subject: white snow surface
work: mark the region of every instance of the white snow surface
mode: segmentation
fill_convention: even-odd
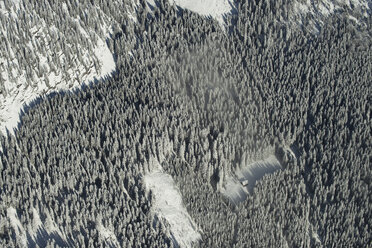
[[[32,214],[33,218],[32,225],[29,230],[30,236],[34,239],[36,239],[37,235],[37,233],[43,226],[42,222],[40,218],[39,214],[35,208],[32,208]]]
[[[75,54],[70,54],[74,61],[72,66],[66,63],[66,56],[61,50],[57,54],[61,66],[55,65],[51,59],[53,53],[50,49],[50,32],[61,35],[59,30],[53,26],[48,27],[43,19],[29,30],[33,35],[32,40],[26,45],[30,50],[34,52],[39,62],[39,67],[43,68],[45,72],[40,77],[33,71],[34,80],[27,78],[26,69],[19,69],[19,60],[23,59],[14,52],[15,48],[10,47],[9,52],[11,54],[10,58],[0,56],[0,74],[5,80],[4,86],[7,92],[6,96],[0,93],[0,132],[6,135],[6,128],[13,134],[13,129],[16,128],[19,122],[19,114],[24,105],[29,103],[38,97],[57,90],[69,90],[78,87],[83,83],[87,83],[95,78],[99,79],[111,74],[116,68],[113,56],[111,52],[103,39],[96,34],[97,40],[93,48],[93,52],[89,52],[87,48],[80,44],[79,52],[82,56],[85,65],[80,64]],[[19,1],[15,1],[15,6],[9,11],[4,8],[3,3],[0,7],[0,15],[4,15],[7,18],[17,19],[18,12],[16,9]],[[92,31],[83,29],[79,24],[79,20],[76,21],[80,27],[80,32],[89,38],[88,32],[92,33]],[[107,32],[103,35],[107,38],[110,34],[110,28],[104,23],[102,29]],[[96,69],[93,62],[96,58],[100,67],[99,71]],[[44,54],[39,53],[36,48],[40,46],[45,50]],[[66,70],[70,77],[66,79],[61,70]],[[0,30],[0,34],[7,38],[6,30]],[[32,71],[37,70],[38,66],[34,67],[31,64],[29,68]],[[44,30],[50,30],[49,34]],[[66,46],[71,47],[67,42]],[[12,68],[10,71],[6,68]]]
[[[229,199],[232,203],[237,204],[243,201],[247,198],[247,196],[249,193],[248,189],[241,184],[241,182],[235,177],[231,176],[226,179],[225,186],[220,189],[221,193]]]
[[[97,228],[99,235],[102,236],[103,240],[104,240],[112,247],[120,247],[120,245],[113,231],[108,228],[106,228],[101,224],[103,223],[98,223]]]
[[[19,122],[19,115],[23,105],[28,103],[40,96],[48,92],[52,92],[43,84],[40,84],[36,90],[30,87],[21,89],[15,89],[14,95],[9,97],[5,97],[0,96],[0,100],[3,104],[0,108],[0,131],[5,134],[7,128],[12,134],[15,127],[16,129]],[[49,82],[55,83],[55,89],[58,90],[72,89],[80,86],[81,82],[86,82],[93,81],[95,77],[98,79],[110,74],[111,72],[115,70],[115,63],[112,54],[102,39],[99,39],[97,45],[94,49],[94,54],[99,60],[102,66],[101,73],[97,74],[94,70],[88,70],[88,72],[84,72],[83,65],[76,69],[77,73],[82,74],[82,81],[65,82],[61,74],[57,75],[53,72],[48,75]],[[18,79],[18,84],[25,85],[27,80],[23,74]],[[45,76],[39,80],[41,81],[45,80]],[[72,70],[70,74],[75,74]]]
[[[222,24],[224,23],[223,19],[223,15],[224,15],[230,12],[232,8],[231,9],[230,1],[226,0],[173,0],[176,4],[183,8],[186,8],[194,12],[198,13],[202,15],[209,16],[209,15],[217,20]]]
[[[21,0],[11,0],[11,2],[12,2],[18,7],[19,4]]]
[[[26,226],[23,226],[20,221],[15,208],[13,207],[7,207],[7,216],[11,228],[14,229],[17,243],[20,247],[27,247],[32,246],[32,247],[36,244],[41,247],[45,247],[47,239],[55,239],[57,244],[61,246],[66,246],[66,237],[62,231],[58,228],[48,213],[46,213],[47,217],[43,224],[41,220],[38,211],[34,208],[32,208],[32,223]],[[2,225],[7,225],[7,223],[2,223]]]
[[[306,225],[308,225],[308,228],[307,233],[310,240],[316,243],[318,247],[323,247],[323,242],[322,242],[317,230],[316,229],[312,224],[308,218],[307,221]]]
[[[15,208],[11,207],[10,206],[7,210],[7,216],[10,222],[11,227],[14,229],[16,237],[17,242],[23,247],[26,247],[27,245],[27,238],[25,230],[21,223],[19,219]]]
[[[252,193],[257,181],[263,178],[266,174],[270,174],[282,168],[279,161],[274,155],[270,155],[270,156],[263,160],[257,161],[244,166],[240,169],[236,171],[234,175],[231,175],[227,177],[223,187],[220,189],[221,193],[227,197],[232,203],[237,204],[245,200],[248,194]],[[245,181],[246,185],[242,186]]]
[[[224,23],[223,16],[231,12],[232,8],[229,0],[170,0],[168,1],[172,4],[174,3],[182,8],[188,9],[201,15],[208,16],[212,16],[210,17],[215,18],[222,26]],[[153,6],[155,6],[155,1],[153,0],[148,0],[149,3]]]
[[[144,179],[147,190],[151,190],[154,195],[155,201],[152,211],[160,220],[164,220],[169,224],[171,233],[180,247],[192,247],[193,243],[200,239],[201,237],[194,222],[187,212],[183,204],[182,198],[178,189],[176,186],[174,181],[171,176],[163,172],[159,163],[159,167],[154,169],[155,170],[145,175]]]
[[[299,1],[294,2],[294,11],[295,13],[294,20],[298,20],[296,14],[304,15],[309,14],[316,16],[322,16],[326,17],[333,13],[344,6],[346,6],[351,9],[357,9],[366,17],[371,10],[370,8],[371,4],[371,0],[325,0],[319,1],[307,0],[303,3],[297,2]],[[322,20],[317,19],[321,24]],[[356,18],[352,15],[351,18]]]
[[[312,12],[317,13],[315,12],[320,12],[320,14],[325,15],[325,16],[331,14],[341,7],[347,5],[350,9],[352,6],[366,10],[370,9],[369,3],[370,5],[370,0],[324,0],[312,3],[312,0],[308,0],[304,3],[295,2],[295,6],[297,7],[297,10],[303,12],[303,13]]]

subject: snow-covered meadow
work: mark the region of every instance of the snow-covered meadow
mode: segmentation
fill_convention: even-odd
[[[173,3],[183,8],[188,9],[192,11],[201,15],[208,16],[210,16],[215,19],[222,25],[224,24],[224,20],[223,17],[231,12],[233,5],[232,1],[226,0],[169,0],[173,5]],[[153,6],[155,6],[155,0],[148,0],[148,3]]]
[[[232,202],[236,204],[245,200],[248,194],[253,193],[254,188],[257,182],[258,181],[268,174],[271,174],[282,168],[281,164],[278,160],[274,155],[271,155],[265,159],[251,163],[242,167],[242,168],[236,171],[234,175],[231,175],[227,177],[223,188],[222,186],[221,193],[224,195]]]
[[[155,217],[164,223],[169,225],[171,236],[173,237],[176,244],[181,247],[193,247],[193,243],[197,242],[201,237],[201,236],[196,225],[188,213],[184,206],[180,192],[171,176],[163,171],[159,163],[158,166],[152,171],[145,175],[144,179],[147,190],[153,193],[155,202],[152,208],[153,213]]]

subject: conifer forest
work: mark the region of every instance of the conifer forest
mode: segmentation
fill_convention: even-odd
[[[372,247],[372,3],[365,0],[167,0],[0,0],[0,247],[188,247],[228,248],[259,247]]]

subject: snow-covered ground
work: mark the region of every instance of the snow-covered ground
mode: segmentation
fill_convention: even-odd
[[[177,243],[178,246],[183,247],[192,247],[193,243],[197,242],[201,237],[195,224],[189,215],[183,204],[182,198],[178,189],[176,186],[174,181],[171,176],[163,172],[160,165],[151,172],[146,174],[144,178],[147,190],[151,190],[154,195],[155,202],[152,208],[153,213],[159,220],[164,221],[169,224],[171,233]]]
[[[306,2],[302,3],[301,3],[297,1],[295,3],[296,9],[301,12],[306,13],[310,12],[324,15],[326,16],[331,14],[335,12],[335,11],[343,6],[346,6],[350,8],[360,8],[364,13],[365,17],[370,9],[371,1],[369,0],[327,0],[317,1],[307,0]]]
[[[97,224],[97,229],[100,236],[102,236],[103,240],[105,240],[106,243],[112,247],[120,247],[120,245],[113,231],[108,228],[106,228],[100,223]]]
[[[45,247],[48,239],[54,239],[59,246],[64,246],[67,244],[65,235],[61,232],[49,215],[47,213],[47,217],[43,223],[40,219],[39,214],[35,208],[32,208],[32,220],[31,224],[25,227],[21,224],[15,208],[9,207],[7,210],[7,218],[9,222],[11,228],[14,229],[17,243],[20,247],[33,247],[37,245],[41,247]],[[3,228],[7,228],[7,222],[1,224]]]
[[[235,177],[233,176],[229,176],[226,180],[224,187],[220,190],[223,195],[229,198],[229,199],[232,203],[237,204],[243,201],[247,198],[247,196],[249,193],[248,189],[242,185],[240,181]]]
[[[29,30],[32,37],[26,45],[26,51],[30,58],[37,58],[25,68],[20,66],[20,61],[25,58],[17,52],[17,48],[12,46],[9,40],[19,36],[18,32],[9,33],[6,31],[8,27],[0,23],[0,33],[7,41],[9,55],[0,53],[0,76],[3,80],[4,89],[7,94],[0,94],[0,131],[5,134],[7,129],[12,133],[14,128],[16,128],[19,121],[19,115],[23,105],[30,102],[39,96],[44,95],[52,91],[72,89],[90,81],[104,77],[114,71],[116,67],[113,56],[105,42],[104,39],[110,35],[110,29],[107,23],[109,18],[102,20],[101,27],[105,32],[101,37],[90,29],[85,30],[81,26],[78,19],[75,18],[75,23],[80,29],[76,30],[85,36],[90,44],[79,43],[73,44],[66,42],[65,46],[68,47],[69,54],[65,54],[61,48],[56,54],[56,48],[51,46],[55,37],[62,37],[65,35],[54,26],[48,26],[45,20],[37,15],[37,13],[32,12],[33,18],[40,18]],[[11,9],[6,9],[4,4],[0,4],[0,16],[2,15],[11,22],[16,21],[22,13],[20,1],[16,1]],[[82,58],[78,60],[77,51]],[[95,41],[90,38],[95,36]],[[41,69],[44,73],[38,73]],[[77,50],[74,46],[78,46]]]
[[[35,208],[32,208],[32,221],[27,226],[23,226],[20,221],[15,208],[9,207],[7,210],[7,219],[1,220],[0,225],[0,230],[11,227],[15,232],[17,243],[20,247],[46,247],[48,240],[53,239],[59,246],[64,247],[68,244],[65,234],[59,229],[54,221],[47,212],[46,217],[44,221],[41,221],[40,216],[38,212]],[[120,245],[112,229],[113,228],[104,227],[100,221],[96,225],[97,230],[99,234],[106,243],[108,245],[111,247],[120,247]]]
[[[301,4],[298,0],[294,2],[294,13],[293,20],[299,24],[299,20],[298,15],[303,16],[310,14],[317,18],[314,21],[321,23],[323,22],[317,17],[326,17],[340,9],[345,6],[352,10],[356,10],[361,14],[366,17],[371,13],[371,7],[372,5],[371,0],[323,0],[321,1],[307,0]],[[349,18],[354,19],[358,24],[358,19],[350,15]]]
[[[292,160],[297,160],[300,156],[300,154],[296,145],[293,144],[289,146],[284,146],[283,148],[284,152],[288,154],[288,157]]]
[[[231,12],[232,8],[230,1],[226,0],[173,0],[176,4],[183,8],[186,8],[194,12],[201,14],[201,15],[210,16],[214,18],[222,24],[224,23],[223,16]]]
[[[22,247],[26,247],[27,245],[27,236],[25,230],[22,225],[19,219],[15,208],[11,207],[10,206],[7,210],[7,216],[9,220],[11,227],[14,229],[16,237],[17,243],[21,245]]]
[[[225,183],[220,192],[231,200],[230,201],[236,204],[245,200],[248,194],[252,193],[257,181],[264,177],[267,174],[273,173],[278,170],[282,168],[279,161],[274,155],[270,155],[269,157],[263,160],[257,161],[247,165],[236,171],[234,175],[228,176]]]
[[[309,219],[307,219],[307,221],[306,225],[308,225],[308,228],[307,233],[310,240],[310,243],[314,243],[317,244],[317,247],[323,247],[323,242],[322,242],[317,230],[316,229],[311,223]]]
[[[94,54],[99,60],[102,66],[100,74],[98,73],[91,67],[86,73],[82,65],[74,70],[68,70],[72,75],[81,74],[81,79],[67,82],[62,78],[62,74],[57,75],[53,72],[42,78],[40,78],[40,81],[48,80],[55,87],[54,90],[49,89],[45,84],[40,84],[35,90],[30,87],[22,87],[19,89],[13,88],[9,86],[11,96],[7,97],[0,96],[0,131],[5,134],[7,128],[12,134],[15,127],[16,129],[19,122],[19,115],[23,105],[28,103],[40,96],[55,90],[64,90],[76,88],[83,82],[87,83],[94,80],[94,77],[98,79],[108,75],[115,70],[115,63],[112,55],[105,42],[101,39],[99,39],[97,45],[94,49]],[[25,85],[27,80],[24,74],[18,78],[18,84]],[[45,61],[46,59],[39,55],[41,57],[41,61]],[[2,75],[6,75],[5,71]]]
[[[173,4],[174,3],[182,8],[188,9],[199,14],[206,16],[210,16],[214,18],[222,25],[224,24],[223,16],[231,12],[232,8],[231,1],[227,0],[169,0],[169,2]],[[148,0],[149,3],[153,6],[155,6],[155,1],[153,0]]]

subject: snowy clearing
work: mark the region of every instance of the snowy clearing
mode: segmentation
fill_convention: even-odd
[[[169,224],[171,233],[173,235],[178,246],[183,247],[192,247],[193,243],[197,242],[201,237],[195,224],[187,212],[183,204],[181,195],[171,176],[163,172],[159,165],[155,170],[145,175],[144,179],[147,190],[151,190],[154,194],[155,202],[152,210],[158,219],[165,221]]]
[[[370,1],[368,0],[338,0],[334,1],[330,0],[325,0],[317,2],[314,2],[310,0],[307,0],[307,1],[303,3],[297,2],[294,3],[295,9],[296,10],[305,14],[307,13],[320,14],[326,16],[327,16],[333,13],[338,9],[339,9],[343,6],[346,6],[350,8],[356,8],[361,9],[361,10],[366,13],[363,15],[367,16],[367,12],[370,11]]]
[[[226,181],[221,191],[222,194],[229,198],[232,203],[237,204],[245,200],[248,194],[248,193],[252,193],[257,181],[263,178],[266,174],[270,174],[282,168],[279,161],[274,155],[270,155],[269,157],[263,160],[257,161],[242,167],[241,169],[236,171],[235,175],[227,177]]]
[[[300,155],[298,149],[296,145],[293,144],[289,146],[284,146],[283,148],[286,153],[288,154],[291,159],[296,160],[300,157]]]
[[[230,2],[231,1],[225,0],[174,0],[169,2],[174,2],[178,5],[183,8],[186,8],[192,11],[202,15],[209,16],[209,15],[217,20],[221,25],[224,24],[223,15],[230,13],[232,9]]]
[[[231,12],[232,8],[231,1],[227,0],[170,0],[168,1],[172,4],[174,3],[182,8],[188,9],[201,15],[208,16],[210,16],[215,19],[222,25],[224,24],[223,16]],[[150,5],[155,6],[155,1],[153,0],[147,0]]]

